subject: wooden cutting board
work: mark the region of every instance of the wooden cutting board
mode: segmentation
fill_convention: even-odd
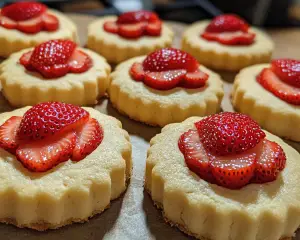
[[[141,240],[156,239],[163,240],[167,239],[178,240],[192,239],[176,229],[171,227],[165,223],[160,212],[154,206],[148,194],[143,191],[144,177],[146,154],[150,139],[155,135],[160,132],[160,128],[150,127],[131,120],[126,117],[119,114],[111,105],[107,99],[102,99],[95,108],[102,112],[113,116],[117,118],[123,123],[123,127],[130,133],[131,141],[133,145],[133,175],[128,189],[124,195],[117,200],[112,202],[111,207],[102,214],[91,219],[88,223],[80,224],[75,224],[56,230],[47,231],[42,233],[26,229],[19,229],[13,226],[0,224],[0,240],[20,240],[18,239],[36,240],[40,239],[49,240],[65,239],[80,240],[84,239],[89,240],[99,239],[118,240]],[[268,31],[276,44],[276,48],[274,54],[275,58],[282,57],[299,58],[300,54],[300,50],[297,40],[300,39],[300,29],[288,29],[286,30],[278,29]],[[85,45],[87,37],[87,25],[97,18],[89,16],[69,14],[70,18],[77,24],[78,28],[81,45]],[[233,80],[236,73],[219,72],[225,81],[225,94],[222,104],[223,111],[233,111],[229,98]],[[181,35],[187,25],[179,23],[169,22],[169,24],[174,30],[176,34],[174,42],[174,47],[179,47]],[[7,111],[12,109],[0,94],[0,112]],[[288,143],[300,150],[300,144],[293,142]],[[300,240],[300,232],[295,239]]]

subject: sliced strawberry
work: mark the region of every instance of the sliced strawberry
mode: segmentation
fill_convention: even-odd
[[[41,31],[43,27],[43,23],[41,17],[37,17],[29,20],[23,21],[18,22],[18,27],[17,25],[18,30],[29,34],[33,34],[37,33]]]
[[[45,139],[53,135],[54,135],[76,129],[81,126],[88,121],[89,117],[89,113],[81,107],[70,104],[59,102],[47,102],[45,103],[41,103],[34,106],[27,110],[22,119],[19,130],[18,134],[18,138],[23,141],[33,141]]]
[[[133,79],[137,81],[143,81],[145,76],[145,71],[144,73],[143,67],[141,63],[134,63],[131,67],[129,72]]]
[[[76,139],[76,134],[73,132],[68,132],[68,133],[61,135],[56,136],[43,140],[32,142],[20,144],[16,152],[16,156],[19,161],[28,169],[35,172],[43,172],[48,170],[52,168],[62,162],[66,161],[71,158],[72,153],[75,145]]]
[[[146,31],[147,35],[154,36],[159,36],[161,34],[162,26],[162,22],[160,21],[155,21],[157,22],[149,23],[148,23],[146,27]]]
[[[28,1],[30,2],[18,2],[8,5],[1,9],[1,14],[15,21],[24,21],[35,18],[39,16],[44,13],[47,9],[47,7],[43,4],[36,2],[31,1],[33,2]]]
[[[272,61],[271,69],[280,79],[281,80],[295,87],[296,87],[300,88],[300,62],[299,60],[289,59],[278,59]]]
[[[24,53],[21,57],[19,61],[20,61],[20,63],[26,67],[28,67],[30,64],[30,60],[32,53],[32,51],[31,51]]]
[[[260,126],[256,122],[246,115],[240,113],[226,112],[222,112],[224,113],[215,114],[205,118],[195,123],[197,129],[202,143],[207,151],[214,155],[226,155],[239,154],[244,152],[255,147],[265,137],[265,133],[261,130]]]
[[[119,25],[119,29],[118,31],[119,35],[125,38],[137,38],[142,36],[144,32],[145,28],[145,24],[143,23],[136,23],[134,24],[123,24]]]
[[[222,156],[216,157],[218,156],[210,156],[210,160],[211,170],[213,175],[217,181],[218,185],[231,189],[238,189],[248,184],[253,176],[254,175],[256,154],[252,149],[244,153],[236,155]]]
[[[53,14],[44,13],[42,16],[42,18],[44,30],[49,31],[56,31],[58,29],[59,25],[59,21],[56,16],[52,15]]]
[[[1,26],[8,29],[15,29],[17,27],[17,23],[15,21],[10,19],[10,18],[3,16],[0,15],[0,26]]]
[[[263,142],[263,146],[262,149],[257,157],[256,164],[256,168],[254,177],[251,182],[259,183],[263,183],[272,181],[276,180],[277,177],[280,172],[284,169],[286,161],[286,157],[284,152],[280,145],[265,139]]]
[[[185,76],[183,80],[182,80],[180,85],[185,88],[199,88],[205,86],[207,79],[208,81],[209,75],[200,70],[198,70],[194,72],[188,72]]]
[[[0,127],[0,147],[14,154],[18,146],[17,136],[17,132],[21,122],[22,118],[22,117],[13,116],[3,123]]]
[[[160,19],[158,17],[154,12],[149,11],[141,10],[139,11],[135,11],[127,12],[122,14],[118,17],[117,22],[119,24],[132,24],[142,22],[154,22]]]
[[[119,28],[118,24],[114,21],[108,21],[104,23],[103,27],[105,31],[112,33],[118,33],[119,29]]]
[[[92,63],[92,61],[90,57],[85,53],[79,50],[75,50],[70,58],[68,63],[69,65],[69,71],[73,72],[74,73],[81,73],[86,71],[91,67]]]
[[[90,118],[88,122],[83,125],[77,132],[77,141],[74,149],[72,155],[72,160],[77,161],[84,159],[85,157],[91,153],[99,146],[103,139],[103,131],[97,120],[93,118]]]
[[[155,51],[148,55],[144,61],[143,62],[143,67],[145,71],[149,71],[156,72],[160,71],[173,70],[184,69],[188,72],[192,72],[196,71],[199,67],[199,64],[195,58],[191,55],[190,54],[185,52],[178,49],[170,48],[164,48]]]
[[[177,86],[179,82],[183,79],[186,73],[186,70],[168,70],[170,71],[154,72],[146,72],[144,80],[144,83],[148,86],[155,89],[162,90],[168,90],[173,88]]]
[[[242,19],[238,16],[233,14],[222,14],[224,15],[220,15],[214,18],[206,28],[205,31],[208,32],[218,33],[225,32],[233,32],[238,31],[247,32],[249,27],[249,25]]]
[[[204,32],[204,33],[200,35],[207,40],[212,41],[216,41],[222,44],[227,45],[249,45],[253,43],[254,42],[255,34],[253,33],[247,33],[240,31],[237,32],[232,32],[216,33]]]
[[[184,155],[185,160],[187,165],[191,171],[195,172],[198,175],[204,180],[205,180],[211,183],[215,182],[213,175],[212,175],[210,166],[209,162],[209,158],[203,146],[200,141],[198,133],[196,130],[190,130],[181,135],[181,136],[178,143],[179,148]]]
[[[257,77],[257,81],[267,90],[282,100],[288,103],[296,105],[300,105],[300,88],[297,88],[290,85],[280,80],[277,76],[271,69],[267,68],[266,68],[262,70],[262,71]]]

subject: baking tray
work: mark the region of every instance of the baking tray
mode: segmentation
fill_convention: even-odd
[[[149,196],[144,190],[144,176],[146,155],[150,139],[160,132],[160,128],[151,127],[131,120],[126,117],[119,114],[112,106],[107,99],[101,99],[95,107],[97,110],[115,117],[121,121],[124,129],[128,131],[130,135],[133,148],[133,174],[127,190],[120,198],[112,202],[110,208],[103,213],[92,218],[87,223],[81,224],[76,223],[59,229],[42,232],[26,229],[20,229],[11,225],[0,224],[0,240],[17,240],[21,239],[32,240],[56,240],[60,239],[85,240],[97,240],[101,239],[110,240],[148,240],[152,239],[163,240],[167,239],[178,240],[183,240],[192,239],[175,228],[173,228],[164,222],[160,211],[155,208]],[[276,47],[274,57],[282,57],[299,58],[300,54],[300,49],[297,45],[296,39],[300,39],[300,29],[293,29],[281,30],[277,29],[268,32],[275,41]],[[87,25],[96,18],[95,17],[70,14],[70,18],[76,23],[78,27],[80,40],[82,45],[86,43]],[[222,104],[223,111],[233,111],[232,107],[229,100],[229,96],[235,74],[233,73],[219,72],[226,81],[224,84],[225,94]],[[184,24],[169,22],[168,24],[173,28],[176,34],[174,44],[175,48],[180,46],[180,37],[186,26]],[[0,112],[12,110],[12,109],[0,93]],[[300,145],[293,142],[287,142],[296,148],[300,150]],[[300,240],[300,233],[295,239]]]

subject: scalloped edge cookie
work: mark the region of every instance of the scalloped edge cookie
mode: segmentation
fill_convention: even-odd
[[[300,189],[298,185],[300,177],[299,153],[279,138],[267,132],[267,139],[274,141],[281,145],[287,156],[287,165],[277,180],[262,185],[252,184],[246,186],[239,190],[230,190],[205,181],[189,170],[185,163],[184,157],[178,147],[178,140],[182,133],[194,127],[194,122],[199,121],[200,117],[191,117],[183,122],[168,125],[162,129],[162,132],[151,139],[146,162],[145,189],[149,192],[156,206],[162,209],[167,222],[188,234],[202,240],[235,240],[290,239],[300,224]]]
[[[202,64],[213,69],[233,71],[237,71],[243,68],[254,64],[270,62],[274,46],[272,40],[264,32],[251,26],[250,31],[256,33],[255,41],[252,45],[242,46],[233,46],[223,45],[214,41],[208,41],[200,37],[200,35],[211,21],[206,20],[204,21],[200,21],[193,24],[184,32],[181,44],[183,50],[191,54]]]
[[[12,55],[0,65],[0,79],[2,86],[2,93],[12,106],[21,106],[34,105],[41,102],[54,101],[59,101],[79,105],[91,105],[96,103],[98,98],[105,95],[110,81],[109,76],[111,69],[105,59],[97,54],[90,50],[78,47],[78,49],[88,54],[93,59],[93,66],[85,72],[76,74],[69,73],[62,77],[51,79],[44,79],[39,73],[27,71],[19,62],[19,58],[25,53],[33,49],[25,49]]]
[[[142,62],[146,56],[143,56],[130,59],[120,64],[111,75],[111,83],[108,91],[110,100],[115,108],[120,112],[128,116],[132,119],[154,126],[164,126],[167,124],[174,122],[180,122],[189,117],[194,116],[203,116],[213,114],[220,111],[220,105],[224,94],[223,87],[223,83],[219,75],[202,66],[200,66],[201,71],[208,73],[209,77],[205,87],[194,89],[187,89],[179,87],[169,90],[163,91],[154,89],[149,87],[142,82],[138,82],[132,79],[129,73],[129,69],[134,62]]]
[[[41,231],[48,229],[55,229],[76,222],[84,222],[94,215],[103,211],[110,206],[110,201],[119,197],[126,190],[127,184],[131,176],[132,165],[131,150],[131,144],[129,139],[129,135],[122,127],[121,122],[114,118],[101,113],[91,108],[84,108],[90,113],[91,117],[96,118],[104,129],[104,137],[102,142],[95,151],[79,162],[69,161],[62,163],[50,170],[44,173],[36,173],[28,171],[13,155],[0,148],[0,173],[1,177],[0,198],[0,222],[13,224],[19,227],[23,227],[32,228]],[[0,115],[0,122],[1,124],[13,115],[22,116],[29,107],[25,107],[11,112],[5,113]]]
[[[234,83],[231,95],[231,100],[233,105],[236,110],[250,116],[260,124],[265,129],[278,136],[295,141],[300,141],[300,106],[290,104],[280,99],[264,88],[256,80],[256,76],[264,69],[271,66],[268,64],[260,64],[243,69],[236,77]]]
[[[33,47],[43,42],[53,39],[68,39],[73,41],[78,42],[77,29],[76,25],[67,17],[63,14],[55,10],[49,9],[46,11],[54,15],[58,18],[60,24],[59,29],[53,32],[42,31],[36,34],[27,34],[17,30],[13,29],[6,29],[0,26],[0,57],[9,57],[12,53],[17,52],[23,49]]]
[[[163,22],[161,36],[155,37],[147,36],[143,36],[137,39],[129,39],[123,38],[116,34],[109,33],[104,30],[103,27],[104,22],[109,21],[113,21],[118,18],[115,16],[108,16],[97,20],[91,23],[88,27],[88,36],[87,47],[93,50],[106,58],[108,62],[115,63],[119,63],[130,58],[138,56],[145,55],[155,50],[166,47],[170,47],[174,38],[174,34],[172,30]]]

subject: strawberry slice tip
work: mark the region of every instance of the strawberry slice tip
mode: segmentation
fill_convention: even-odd
[[[22,118],[23,117],[14,116],[3,122],[5,123],[0,126],[0,147],[4,149],[9,152],[14,154],[18,146],[17,135],[18,129],[20,125]]]
[[[131,67],[129,72],[130,74],[134,79],[134,80],[139,81],[143,81],[145,76],[145,71],[144,73],[143,67],[141,63],[136,63],[138,62],[134,63]]]
[[[108,21],[104,23],[103,27],[105,31],[112,33],[118,33],[119,27],[117,23],[113,21]]]
[[[184,87],[185,88],[190,88],[194,89],[195,88],[199,88],[205,86],[207,79],[208,81],[209,75],[202,71],[198,70],[194,72],[188,72],[185,76],[183,80],[181,81],[180,86]]]
[[[91,153],[99,146],[102,141],[103,137],[103,132],[101,127],[96,119],[92,118],[90,118],[88,122],[84,124],[81,128],[77,130],[77,139],[76,144],[73,150],[72,156],[72,160],[77,161],[84,159],[85,157]]]

